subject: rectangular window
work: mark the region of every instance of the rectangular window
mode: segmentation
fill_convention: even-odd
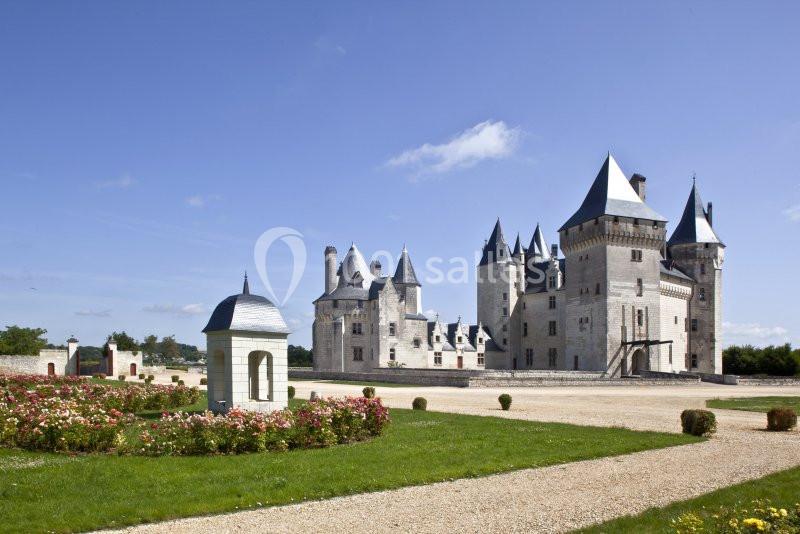
[[[678,323],[678,316],[674,316],[674,324],[677,325]]]
[[[555,348],[549,348],[548,353],[548,363],[549,367],[553,368],[557,366],[557,349]]]
[[[485,365],[485,358],[484,353],[477,353],[477,365]]]
[[[338,301],[336,300],[331,301],[333,302],[333,308],[338,308]]]
[[[637,280],[636,286],[637,284],[636,292],[636,296],[643,296],[643,279],[639,278]]]
[[[435,340],[437,343],[441,341],[440,337],[441,336],[437,335],[435,336]]]
[[[549,303],[549,309],[556,309],[556,297],[554,296],[550,296],[548,301]]]
[[[550,336],[555,336],[557,333],[557,325],[556,321],[549,321],[549,328],[548,332]]]
[[[504,317],[507,316],[508,316],[508,309],[507,307],[503,307],[502,313]]]
[[[462,336],[458,336],[457,339],[457,343],[461,343],[463,342],[463,338]]]
[[[391,361],[395,361],[396,359],[396,352],[395,348],[390,348],[389,353],[389,358]]]
[[[508,324],[503,324],[502,329],[503,332],[506,332],[508,328],[507,325]]]
[[[353,347],[353,360],[356,361],[363,361],[363,348],[359,347]]]
[[[636,311],[637,320],[637,324],[640,328],[644,325],[644,312],[641,308]]]
[[[441,366],[442,364],[442,353],[440,352],[434,352],[434,365]]]
[[[413,347],[416,348],[420,348],[421,344],[421,340],[419,338],[415,338],[413,341]]]
[[[528,348],[530,349],[526,349],[526,364],[529,368],[533,366],[533,349]]]
[[[706,268],[705,263],[701,263],[700,266],[700,274],[704,275],[705,273],[706,275]]]
[[[670,366],[673,362],[673,347],[670,343],[668,350],[668,355],[669,361],[668,359]]]
[[[550,276],[549,279],[549,286],[551,289],[555,289],[556,287],[556,276]]]
[[[692,354],[691,357],[691,368],[696,369],[698,366],[698,358],[697,354]]]
[[[528,336],[528,324],[529,323],[525,322],[523,324],[523,336]]]
[[[505,293],[504,291],[503,296],[503,301],[507,301],[508,299],[508,293]]]
[[[706,297],[705,288],[699,288],[699,296],[698,296],[700,301],[705,301],[706,299]]]
[[[359,301],[361,300],[357,301],[356,302],[356,308],[359,309],[363,309],[363,301]]]
[[[601,286],[600,283],[596,283],[595,293],[596,295],[600,295],[601,290]]]
[[[352,334],[357,335],[361,335],[362,333],[362,323],[352,323]]]
[[[642,262],[642,250],[636,249],[632,249],[631,252],[631,261],[636,262]]]
[[[396,336],[396,323],[392,322],[390,322],[389,325],[389,336]]]
[[[698,320],[696,319],[691,319],[691,331],[695,332],[698,331]]]
[[[503,338],[503,343],[502,341],[503,346],[506,346],[507,344],[507,338]]]

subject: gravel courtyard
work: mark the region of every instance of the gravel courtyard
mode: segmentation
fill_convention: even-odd
[[[447,531],[478,532],[493,531],[562,532],[622,515],[638,513],[648,508],[690,498],[719,488],[800,464],[800,433],[768,433],[761,430],[765,425],[765,414],[714,409],[719,423],[718,435],[704,443],[489,476],[257,510],[173,521],[130,528],[126,532],[436,532]],[[430,410],[598,426],[624,426],[632,429],[679,432],[679,414],[684,408],[704,407],[706,398],[778,395],[800,395],[800,387],[758,387],[701,385],[697,386],[613,387],[568,387],[485,389],[378,387],[378,394],[389,407],[408,408],[415,396],[426,396]],[[307,398],[312,390],[326,396],[358,395],[361,387],[329,383],[294,381],[298,398]],[[501,412],[496,398],[503,391],[514,395],[511,411]]]

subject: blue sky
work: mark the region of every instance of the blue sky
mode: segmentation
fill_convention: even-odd
[[[715,228],[728,246],[724,274],[725,342],[800,342],[800,314],[795,313],[800,222],[800,40],[798,3],[486,2],[318,3],[103,2],[3,3],[0,8],[0,172],[4,202],[0,215],[0,325],[44,326],[55,343],[74,333],[86,344],[99,344],[110,331],[124,329],[138,338],[153,332],[204,346],[201,330],[216,302],[240,290],[242,271],[250,270],[252,292],[265,292],[252,255],[256,240],[265,230],[282,225],[301,232],[309,256],[305,274],[282,310],[295,331],[289,342],[309,345],[313,301],[323,290],[322,256],[325,245],[334,244],[342,255],[353,240],[368,255],[380,249],[398,254],[405,242],[423,282],[423,306],[449,320],[476,317],[474,273],[465,283],[425,284],[425,260],[433,256],[473,258],[499,215],[509,240],[519,231],[526,243],[539,220],[549,241],[581,201],[609,149],[628,175],[638,171],[648,177],[648,204],[677,222],[696,172],[702,197],[715,205]],[[292,275],[287,246],[270,248],[266,269],[280,298]]]

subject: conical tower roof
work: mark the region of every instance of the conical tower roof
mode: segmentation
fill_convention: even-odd
[[[528,256],[540,256],[542,261],[550,260],[550,249],[545,239],[538,223],[533,234],[528,250]]]
[[[498,218],[491,235],[484,247],[481,260],[479,265],[485,265],[491,262],[495,262],[500,258],[507,258],[510,254],[509,248],[504,238],[499,218]]]
[[[401,284],[418,286],[422,285],[418,281],[406,247],[404,245],[393,279],[394,283]]]
[[[518,232],[516,239],[512,254],[515,257],[520,257],[522,253],[522,248],[520,240],[520,236]]]
[[[594,181],[581,206],[559,230],[563,230],[594,219],[603,215],[610,215],[666,222],[666,219],[651,208],[641,199],[626,178],[613,156],[609,153],[604,163]]]
[[[372,274],[362,254],[353,243],[341,263],[340,270],[341,281],[340,285],[359,285],[364,288],[369,288],[375,277]]]
[[[681,218],[675,230],[667,242],[669,246],[680,244],[693,243],[722,243],[716,234],[708,220],[708,216],[695,183],[692,188]]]

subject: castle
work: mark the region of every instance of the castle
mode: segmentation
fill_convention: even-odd
[[[610,377],[640,374],[644,371],[721,373],[721,273],[725,247],[713,229],[712,204],[705,207],[694,184],[681,219],[668,240],[665,218],[646,205],[646,178],[636,173],[628,180],[609,153],[580,207],[559,229],[559,246],[548,247],[538,223],[528,248],[522,246],[518,235],[512,249],[503,234],[499,219],[484,246],[477,271],[477,324],[442,323],[422,315],[422,289],[405,246],[392,276],[382,275],[380,262],[368,263],[354,244],[339,264],[335,247],[325,248],[325,291],[314,303],[313,349],[315,370],[361,372],[386,367],[445,369],[532,369],[600,371]]]

